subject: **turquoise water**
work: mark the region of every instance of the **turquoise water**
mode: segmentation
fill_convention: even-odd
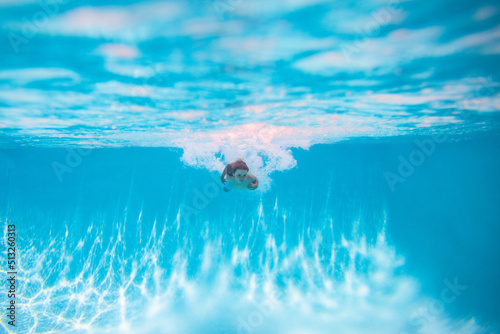
[[[0,7],[0,145],[1,298],[0,333],[281,333],[285,334],[368,333],[498,333],[500,314],[499,224],[500,220],[499,90],[500,8],[496,1],[327,1],[323,0],[229,1],[135,1],[1,0]],[[243,157],[260,182],[258,190],[224,192],[219,178],[225,164]],[[9,297],[8,241],[14,224],[16,240],[16,298]],[[7,306],[15,299],[15,326],[9,323]]]
[[[382,143],[355,142],[333,145],[316,145],[307,150],[292,150],[298,164],[293,170],[271,173],[272,184],[267,192],[223,192],[217,173],[187,166],[181,162],[182,152],[178,149],[152,148],[127,148],[93,149],[59,181],[53,166],[54,162],[66,163],[69,150],[61,148],[14,148],[2,150],[1,221],[17,224],[19,249],[18,328],[13,332],[2,318],[3,326],[12,332],[125,333],[331,333],[332,329],[344,333],[493,333],[499,316],[498,256],[499,178],[500,159],[494,154],[500,142],[498,137],[479,137],[467,141],[441,143],[429,158],[392,191],[384,175],[388,171],[397,171],[400,157],[409,154],[416,146],[396,138]],[[456,291],[443,293],[450,283],[459,285]]]

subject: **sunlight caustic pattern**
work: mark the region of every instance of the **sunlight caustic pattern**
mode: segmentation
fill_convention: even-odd
[[[94,221],[81,236],[66,226],[46,240],[35,240],[21,253],[20,274],[21,332],[69,332],[82,330],[93,333],[114,333],[118,330],[123,333],[198,333],[203,327],[205,332],[236,329],[238,333],[330,333],[333,327],[340,333],[362,332],[367,333],[478,333],[483,330],[473,320],[450,320],[437,301],[420,296],[416,279],[397,272],[405,262],[385,240],[385,223],[379,220],[373,228],[374,238],[365,235],[358,222],[353,222],[351,230],[335,235],[332,221],[324,227],[314,227],[292,239],[278,239],[273,235],[266,235],[264,226],[273,222],[265,222],[259,207],[246,239],[229,248],[223,247],[224,241],[235,237],[230,230],[214,238],[214,232],[208,224],[199,232],[195,229],[179,230],[180,221],[143,221],[142,210],[136,218],[117,222],[108,235],[103,221]],[[198,233],[203,243],[195,249],[186,248],[193,233]],[[278,216],[285,220],[291,220],[276,206],[272,212],[265,213],[266,219]],[[266,239],[258,254],[250,250],[252,244],[262,237]],[[139,241],[135,244],[128,243],[126,235],[132,227]],[[291,228],[298,223],[291,221],[282,228]],[[169,247],[166,240],[179,246],[176,250]]]

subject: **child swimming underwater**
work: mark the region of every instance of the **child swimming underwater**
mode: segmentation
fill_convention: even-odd
[[[227,165],[222,173],[221,177],[221,181],[224,185],[224,191],[228,193],[231,189],[242,190],[248,189],[253,190],[257,189],[258,185],[258,179],[253,175],[248,173],[249,169],[246,163],[242,159],[238,159],[238,160],[234,162]],[[227,180],[224,178],[227,174]]]

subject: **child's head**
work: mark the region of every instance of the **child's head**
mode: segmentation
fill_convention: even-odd
[[[231,176],[241,176],[245,177],[249,169],[247,165],[242,159],[238,159],[238,160],[228,165],[228,167],[227,174]],[[239,175],[234,175],[237,174]]]

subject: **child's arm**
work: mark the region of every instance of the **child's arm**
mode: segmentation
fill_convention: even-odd
[[[222,173],[221,178],[221,182],[224,184],[226,181],[225,176],[227,173],[227,166],[228,168],[227,164],[226,166]]]
[[[254,190],[257,189],[258,185],[258,179],[253,175],[251,175],[251,179],[252,177],[253,179],[254,180],[252,184],[248,185],[248,189],[250,190]]]

